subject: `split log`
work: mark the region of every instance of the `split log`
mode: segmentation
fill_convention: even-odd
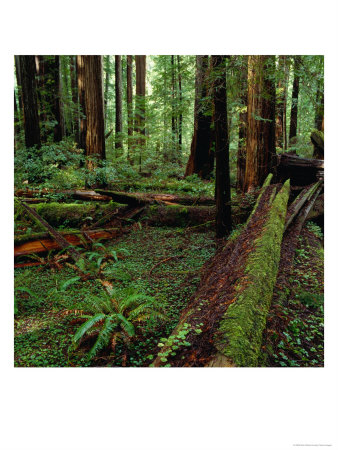
[[[280,255],[280,247],[284,230],[285,218],[290,190],[290,184],[288,180],[276,196],[276,186],[267,186],[259,200],[254,212],[238,237],[229,239],[226,246],[220,249],[206,266],[198,289],[183,312],[178,325],[163,346],[154,362],[153,366],[163,366],[167,365],[195,367],[208,366],[256,366],[260,349],[263,332],[277,274]]]
[[[311,141],[314,146],[314,150],[313,157],[317,159],[324,159],[324,133],[323,131],[315,130],[316,131],[312,132],[310,137]]]
[[[17,236],[15,238],[14,257],[37,253],[40,253],[55,249],[58,250],[62,248],[59,243],[50,238],[48,233],[37,233],[29,235]],[[89,242],[89,241],[104,240],[115,238],[121,234],[121,231],[115,228],[109,229],[88,230],[85,232],[78,231],[68,232],[63,232],[62,236],[67,243],[67,248],[70,245],[77,246]]]
[[[312,196],[317,190],[321,184],[320,180],[318,182],[303,189],[303,190],[297,197],[288,209],[286,218],[285,229],[287,229],[290,224],[303,206],[307,200],[309,200]]]

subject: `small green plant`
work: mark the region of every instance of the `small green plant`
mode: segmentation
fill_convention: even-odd
[[[70,350],[73,351],[77,349],[81,343],[85,335],[92,335],[96,336],[95,342],[87,355],[90,360],[98,354],[103,349],[111,345],[112,350],[115,351],[116,344],[120,343],[124,349],[123,365],[126,365],[127,354],[127,350],[130,345],[132,340],[141,329],[147,320],[164,319],[165,317],[161,309],[156,303],[154,298],[128,289],[113,291],[111,297],[107,294],[103,297],[91,297],[87,306],[87,312],[90,314],[83,314],[80,316],[87,320],[82,324],[73,337]]]

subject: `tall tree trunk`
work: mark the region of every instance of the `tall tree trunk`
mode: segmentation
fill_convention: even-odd
[[[110,70],[110,57],[108,54],[106,57],[105,77],[104,99],[105,126],[106,132],[109,130],[108,123],[108,102],[109,90]]]
[[[239,137],[238,141],[237,164],[237,168],[236,187],[237,191],[244,191],[245,168],[246,158],[246,145],[247,123],[247,99],[248,91],[247,84],[248,62],[248,57],[244,56],[245,60],[242,68],[240,73],[241,93],[241,111],[239,114]]]
[[[105,159],[105,143],[104,122],[103,99],[102,70],[102,57],[98,55],[99,56],[83,56],[84,66],[84,79],[85,101],[86,118],[87,122],[86,139],[86,156],[94,156],[99,159]],[[88,161],[88,168],[91,169],[95,167],[94,161]]]
[[[288,88],[289,84],[290,66],[290,62],[289,58],[285,55],[285,63],[284,70],[285,68],[284,79],[285,79],[284,90],[283,112],[283,151],[286,152],[287,150],[288,144],[287,123],[287,110]]]
[[[195,114],[194,135],[192,141],[189,160],[186,169],[185,176],[195,173],[201,178],[205,179],[209,178],[213,165],[212,160],[214,155],[211,151],[211,121],[212,123],[211,112],[212,106],[210,101],[208,101],[209,67],[209,56],[204,56],[200,57],[196,57],[196,77],[195,90],[196,94],[200,94],[196,101],[195,97]]]
[[[281,55],[283,56],[279,56],[278,63],[278,71],[280,75],[280,78],[278,82],[278,95],[276,98],[276,144],[279,148],[283,148],[284,136],[283,137],[284,125],[284,109],[285,97],[286,93],[285,91],[286,87],[285,80],[285,74],[286,56]]]
[[[300,56],[294,56],[294,78],[293,82],[292,101],[291,110],[290,123],[289,142],[293,138],[297,136],[297,125],[298,107],[299,85],[299,73],[300,65],[301,59],[300,61]]]
[[[137,144],[139,151],[139,168],[141,171],[142,151],[145,147],[145,101],[146,79],[146,55],[135,55],[136,71],[136,100],[135,98],[136,106],[135,122],[137,133],[138,133]]]
[[[36,74],[35,57],[30,55],[28,56],[20,56],[20,74],[22,86],[22,95],[24,119],[25,143],[26,147],[31,147],[35,145],[39,148],[41,144],[38,108],[36,86],[36,80],[35,78]]]
[[[54,58],[53,70],[54,74],[53,80],[54,87],[53,85],[54,90],[53,95],[52,112],[54,117],[57,122],[54,127],[54,141],[58,142],[62,140],[64,135],[63,119],[63,115],[61,99],[61,89],[60,66],[60,58],[57,54]]]
[[[76,56],[70,56],[71,81],[72,103],[72,126],[74,135],[76,140],[78,140],[79,127],[78,124],[79,124],[78,117],[78,92],[77,85],[76,62]]]
[[[180,57],[181,56],[177,55],[178,80],[179,94],[179,113],[178,134],[178,147],[179,159],[181,159],[182,151],[182,136],[183,116],[182,112],[183,108],[182,89],[182,78],[180,62]]]
[[[171,144],[172,147],[171,158],[172,161],[176,161],[177,155],[177,122],[176,99],[176,87],[175,64],[175,59],[174,55],[171,55],[171,124],[172,122],[171,129],[171,137],[172,135]]]
[[[268,173],[274,171],[276,163],[275,136],[275,87],[273,74],[275,69],[274,64],[275,60],[273,56],[254,56],[249,56],[248,63],[248,116],[247,139],[247,148],[244,191],[250,191],[257,187],[261,186]]]
[[[79,120],[79,137],[78,144],[80,148],[86,151],[86,140],[87,120],[86,115],[85,92],[85,86],[84,63],[84,56],[78,54],[76,57],[77,81],[78,88],[79,106],[78,114]]]
[[[120,156],[121,152],[119,150],[123,148],[122,139],[122,75],[121,56],[116,54],[115,59],[115,90],[116,112],[116,123],[115,127],[116,129],[115,140],[115,144],[116,156]]]
[[[226,68],[226,56],[212,56],[212,64],[214,79],[214,86],[213,93],[215,113],[215,137],[216,143],[215,147],[216,163],[216,184],[215,188],[216,206],[216,237],[220,238],[229,234],[231,230],[231,206],[230,183],[229,156],[229,140],[228,129],[227,106]]]
[[[133,59],[132,55],[127,55],[127,114],[128,120],[127,118],[128,128],[128,161],[132,161],[131,153],[133,146],[132,147],[133,125]]]

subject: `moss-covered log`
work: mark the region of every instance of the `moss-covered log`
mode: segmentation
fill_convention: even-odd
[[[68,203],[70,204],[53,202],[51,203],[43,203],[30,206],[44,219],[51,225],[56,227],[60,226],[75,227],[80,227],[85,223],[93,223],[97,221],[105,215],[114,213],[120,205],[113,202],[106,204],[82,204]]]
[[[277,186],[268,186],[269,179],[255,207],[255,211],[239,234],[231,236],[224,247],[220,247],[214,257],[205,265],[199,287],[182,314],[178,325],[166,341],[160,344],[162,348],[154,362],[153,366],[185,366],[190,367],[213,366],[256,366],[267,313],[269,309],[280,256],[280,244],[282,239],[290,187],[289,180],[276,195]]]

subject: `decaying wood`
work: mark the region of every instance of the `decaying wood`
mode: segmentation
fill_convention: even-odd
[[[47,222],[32,208],[23,202],[21,201],[22,206],[35,221],[47,230],[59,247],[66,249],[70,256],[76,261],[81,257],[80,253],[73,248],[69,247],[69,242],[57,231]]]
[[[16,257],[36,253],[40,253],[56,249],[67,248],[71,245],[75,246],[78,245],[83,245],[84,242],[88,242],[88,236],[92,241],[99,240],[105,240],[114,238],[121,234],[121,230],[113,229],[87,230],[84,235],[82,231],[68,232],[62,233],[62,237],[66,243],[66,247],[64,247],[54,240],[49,238],[47,233],[40,233],[38,238],[36,235],[32,235],[30,241],[26,241],[19,243],[21,238],[17,239],[17,243],[14,248],[14,257]],[[25,239],[27,239],[28,235],[25,235]]]
[[[277,273],[280,254],[280,244],[283,236],[285,216],[290,189],[289,182],[276,194],[276,186],[267,186],[259,200],[254,213],[236,239],[230,239],[225,247],[221,247],[213,258],[207,263],[198,289],[189,302],[187,308],[183,311],[178,325],[162,348],[154,362],[154,366],[163,366],[169,363],[174,366],[256,366],[263,331]],[[183,346],[173,344],[174,340],[180,343],[181,335],[185,334]],[[171,345],[175,345],[174,356],[170,356]]]
[[[285,226],[286,230],[290,224],[303,206],[307,200],[309,200],[311,197],[317,190],[321,183],[319,180],[318,182],[303,189],[303,190],[297,197],[288,209]]]
[[[324,160],[316,159],[301,158],[297,156],[285,153],[278,156],[277,177],[277,182],[283,182],[287,179],[290,179],[291,185],[294,186],[307,186],[318,181],[318,180],[323,178],[324,172]]]
[[[101,201],[106,202],[111,200],[111,197],[105,195],[101,195],[96,192],[92,190],[80,190],[82,189],[74,190],[55,190],[45,189],[39,190],[29,189],[25,190],[21,189],[14,192],[16,197],[23,197],[28,201],[38,203],[36,196],[40,196],[42,197],[55,194],[61,194],[68,198],[72,198],[87,201]],[[46,201],[46,199],[41,199],[41,201]]]

